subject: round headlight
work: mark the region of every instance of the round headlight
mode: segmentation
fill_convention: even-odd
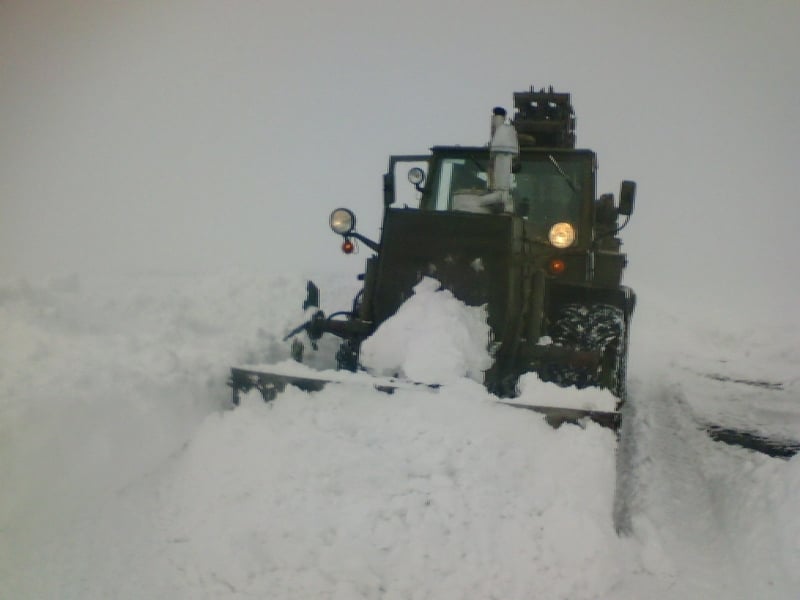
[[[424,170],[418,167],[412,167],[408,172],[408,178],[409,182],[416,186],[421,185],[425,179],[425,175]]]
[[[567,248],[573,244],[575,240],[575,229],[570,223],[564,222],[560,222],[555,224],[550,228],[548,236],[550,243],[557,248]]]
[[[331,213],[329,221],[331,229],[336,233],[342,235],[350,234],[355,227],[355,215],[348,209],[342,208],[338,208]]]

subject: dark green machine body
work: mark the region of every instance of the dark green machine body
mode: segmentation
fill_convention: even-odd
[[[413,287],[424,276],[433,277],[465,303],[475,306],[486,304],[489,308],[489,323],[493,331],[500,331],[508,315],[516,310],[511,291],[519,269],[515,264],[520,255],[521,248],[519,232],[513,232],[521,225],[517,219],[462,213],[443,213],[404,209],[388,209],[385,215],[380,252],[376,260],[374,286],[371,296],[373,305],[371,319],[378,324],[390,317],[410,294]]]
[[[441,166],[448,161],[466,159],[481,165],[489,161],[487,148],[433,148],[429,161],[430,178],[417,209],[386,206],[378,252],[367,263],[364,292],[358,307],[358,319],[372,324],[371,330],[393,315],[422,277],[433,277],[467,305],[487,305],[496,365],[486,374],[486,385],[503,395],[512,395],[517,376],[533,370],[540,371],[546,363],[566,364],[583,361],[593,363],[603,358],[588,355],[593,349],[540,344],[542,337],[550,337],[550,324],[557,321],[562,308],[569,305],[618,307],[627,329],[635,300],[632,290],[620,284],[626,259],[615,236],[616,222],[598,223],[597,212],[608,211],[607,198],[594,201],[594,155],[587,151],[523,149],[519,162],[547,171],[547,176],[572,205],[567,211],[576,217],[577,241],[566,249],[553,248],[546,237],[547,222],[536,221],[534,215],[518,210],[511,214],[478,214],[456,211],[441,203],[436,210],[436,191],[441,190]],[[572,191],[552,163],[551,156],[562,169],[569,164],[580,174]],[[560,261],[563,271],[553,272],[552,261]],[[404,161],[391,160],[391,168]]]
[[[628,329],[635,302],[634,292],[621,284],[626,261],[617,234],[633,211],[634,182],[623,182],[618,205],[611,194],[595,196],[596,158],[594,152],[574,148],[574,116],[568,94],[529,91],[516,94],[513,127],[505,122],[505,112],[496,108],[491,134],[504,127],[512,140],[483,147],[437,146],[428,155],[392,156],[384,180],[384,211],[380,240],[374,241],[355,231],[355,215],[343,208],[331,214],[331,227],[344,238],[345,250],[358,240],[374,251],[363,274],[364,286],[350,310],[328,318],[320,312],[290,335],[305,329],[312,341],[329,332],[344,339],[337,357],[340,368],[357,370],[360,343],[397,311],[423,277],[432,277],[467,305],[486,306],[492,339],[487,341],[495,362],[485,375],[486,386],[499,395],[513,397],[518,376],[531,371],[562,386],[604,386],[623,399]],[[403,164],[412,166],[404,189],[395,180]],[[318,306],[318,290],[310,283],[306,306]],[[497,169],[498,159],[506,151],[506,172]]]

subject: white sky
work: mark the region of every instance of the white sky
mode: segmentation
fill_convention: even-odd
[[[135,2],[0,0],[0,275],[14,275],[120,270],[179,271],[260,266],[279,270],[295,266],[310,275],[319,269],[345,268],[358,271],[364,257],[343,257],[326,221],[330,209],[345,204],[357,212],[362,233],[377,237],[381,207],[381,176],[390,154],[423,152],[436,143],[485,144],[491,107],[510,104],[512,91],[549,85],[572,93],[578,119],[578,144],[600,153],[600,192],[617,190],[621,178],[639,182],[638,207],[624,236],[630,260],[628,284],[645,283],[686,296],[767,312],[797,304],[800,276],[793,261],[800,208],[794,182],[800,133],[800,37],[800,2],[784,1],[555,2],[450,0],[388,2],[145,0]]]

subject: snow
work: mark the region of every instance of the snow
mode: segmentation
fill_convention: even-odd
[[[17,599],[168,598],[431,598],[794,599],[800,598],[800,456],[785,460],[712,441],[701,423],[744,424],[760,432],[800,439],[798,323],[745,324],[677,311],[671,302],[642,291],[634,322],[630,369],[630,395],[619,436],[592,423],[551,429],[537,413],[501,405],[473,379],[486,357],[481,309],[466,309],[428,280],[372,341],[369,360],[374,371],[427,380],[439,368],[448,379],[440,389],[399,389],[389,395],[347,378],[314,394],[290,388],[267,405],[252,391],[232,410],[225,384],[229,365],[290,364],[282,336],[299,322],[306,281],[296,276],[261,273],[212,274],[0,281],[0,597]],[[563,389],[526,377],[522,396],[532,403],[585,403],[586,391]],[[345,307],[358,285],[332,276],[320,283],[327,310]],[[335,341],[322,338],[320,354],[335,352]],[[329,369],[332,360],[318,355],[314,365]]]
[[[607,390],[596,388],[588,388],[578,391],[572,388],[556,388],[552,384],[543,382],[533,373],[522,375],[519,381],[518,386],[519,396],[513,399],[513,403],[534,406],[556,406],[560,408],[595,411],[612,412],[616,411],[617,399]]]
[[[413,289],[413,295],[402,304],[394,316],[380,325],[374,334],[362,344],[361,361],[370,372],[382,375],[396,375],[428,384],[440,384],[467,377],[479,382],[492,363],[488,347],[489,331],[486,307],[469,307],[458,301],[449,290],[439,290],[440,284],[434,279],[425,276]]]

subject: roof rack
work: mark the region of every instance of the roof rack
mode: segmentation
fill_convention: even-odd
[[[515,114],[513,120],[513,124],[517,131],[520,145],[530,147],[574,148],[576,140],[575,131],[576,120],[569,93],[555,93],[551,85],[547,91],[543,88],[537,92],[532,85],[529,92],[514,92]]]

